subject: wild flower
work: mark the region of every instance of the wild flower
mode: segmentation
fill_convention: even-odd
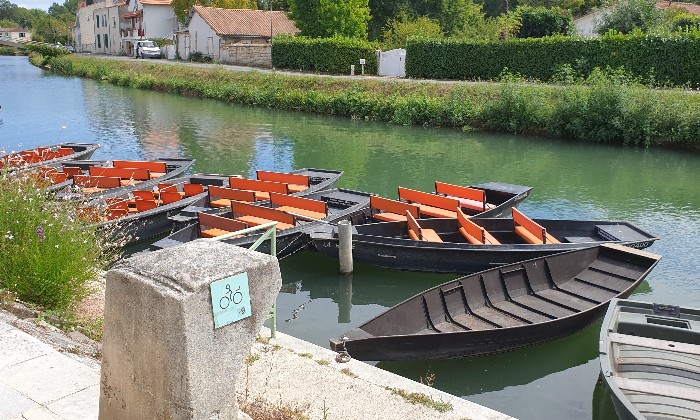
[[[45,240],[45,236],[43,227],[40,225],[41,226],[37,226],[36,231],[37,229],[37,234],[41,242],[42,242]]]

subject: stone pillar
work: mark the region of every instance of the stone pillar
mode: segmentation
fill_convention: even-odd
[[[107,273],[99,419],[237,419],[240,415],[236,400],[235,385],[238,374],[243,370],[251,345],[268,315],[281,286],[281,277],[278,262],[275,257],[212,240],[198,240],[184,245],[132,257]],[[250,299],[250,316],[219,328],[215,328],[210,284],[240,273],[247,273]],[[241,296],[235,296],[231,301],[240,302]]]

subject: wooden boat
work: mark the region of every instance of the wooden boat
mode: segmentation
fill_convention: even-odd
[[[77,143],[68,142],[52,146],[44,146],[18,152],[9,153],[0,157],[0,169],[8,167],[11,168],[21,168],[23,169],[32,168],[73,160],[89,159],[92,155],[100,146],[99,144]]]
[[[566,336],[585,327],[603,316],[611,298],[628,296],[656,265],[661,257],[650,253],[614,244],[607,244],[534,259],[477,273],[448,282],[418,294],[395,306],[360,326],[329,342],[334,351],[347,351],[352,357],[362,360],[414,360],[468,357],[517,349]]]
[[[270,201],[259,202],[252,204],[240,201],[233,201],[228,214],[217,215],[202,212],[198,213],[198,222],[188,226],[153,244],[150,249],[155,250],[175,246],[204,237],[214,237],[277,220],[276,246],[278,258],[283,258],[305,247],[309,243],[308,231],[316,226],[334,224],[342,220],[356,221],[364,216],[363,212],[369,204],[370,194],[344,189],[334,189],[332,190],[320,191],[301,197],[274,193],[270,194]],[[246,247],[252,245],[263,233],[223,239],[226,243]],[[269,241],[265,241],[257,250],[266,254],[270,250]]]
[[[565,251],[585,248],[603,243],[617,243],[640,249],[648,247],[658,238],[626,221],[531,220],[516,209],[511,209],[516,219],[476,218],[467,219],[461,212],[459,219],[422,219],[409,222],[393,222],[362,224],[353,226],[353,258],[355,262],[396,269],[442,273],[471,273],[528,259],[537,258]],[[338,240],[337,229],[332,226],[319,226],[310,234],[314,249],[328,256],[338,257]],[[415,235],[416,240],[409,236],[410,230],[421,235]]]
[[[613,299],[610,304],[601,329],[600,340],[600,360],[602,375],[611,393],[616,412],[620,419],[700,419],[700,310],[670,305]]]
[[[101,229],[114,229],[122,246],[126,246],[145,241],[170,232],[174,226],[169,217],[180,212],[183,208],[200,199],[207,194],[207,189],[212,186],[228,186],[229,175],[209,174],[196,174],[187,177],[171,178],[159,183],[156,190],[141,190],[127,191],[119,196],[107,198],[99,198],[78,208],[82,215],[96,221]]]
[[[39,168],[40,173],[52,183],[47,188],[57,192],[57,197],[64,199],[84,199],[118,197],[129,191],[151,189],[167,179],[182,176],[194,163],[195,159],[179,158],[165,158],[155,161],[138,161],[124,160],[102,161],[69,161],[54,165]]]
[[[342,175],[343,171],[312,168],[304,168],[289,172],[277,172],[261,170],[256,170],[256,179],[247,179],[236,175],[229,184],[231,189],[250,191],[256,193],[251,197],[245,197],[251,194],[238,191],[229,191],[225,189],[218,189],[216,194],[210,194],[194,202],[189,206],[185,208],[178,214],[170,218],[181,226],[197,222],[199,212],[214,214],[222,214],[230,211],[230,200],[264,203],[268,200],[271,192],[303,197],[321,191],[332,188]]]

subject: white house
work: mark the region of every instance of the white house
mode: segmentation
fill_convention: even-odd
[[[296,35],[299,31],[292,20],[283,11],[270,11],[243,9],[227,9],[207,7],[196,5],[191,10],[187,23],[187,29],[177,34],[177,50],[181,58],[187,59],[192,52],[199,52],[215,60],[234,64],[271,66],[270,44],[273,37],[281,33]]]
[[[172,6],[172,0],[127,0],[127,10],[123,16],[130,24],[125,37],[123,37],[125,51],[128,55],[132,55],[133,51],[133,44],[135,40],[143,39],[164,38],[172,38],[179,28],[178,22]]]
[[[0,28],[0,37],[5,38],[9,38],[10,41],[21,40],[30,40],[32,35],[30,31],[26,29],[20,28]]]
[[[127,22],[121,17],[126,11],[126,0],[107,0],[107,1],[96,3],[93,12],[92,20],[95,36],[94,53],[116,55],[124,50],[122,43],[122,25]]]

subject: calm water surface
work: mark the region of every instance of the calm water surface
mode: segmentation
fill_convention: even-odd
[[[26,58],[0,57],[0,147],[9,151],[63,141],[98,142],[104,146],[93,155],[98,159],[149,159],[172,156],[197,158],[194,171],[253,175],[255,169],[288,170],[305,167],[332,168],[347,171],[338,186],[396,197],[397,185],[429,190],[435,180],[461,184],[497,181],[534,186],[531,197],[520,207],[532,217],[629,220],[663,238],[649,249],[665,258],[637,291],[634,298],[674,304],[700,306],[700,276],[696,259],[700,254],[700,153],[637,149],[578,144],[534,138],[462,132],[458,130],[400,127],[377,123],[236,106],[211,101],[122,88],[105,83],[50,75],[30,65]],[[433,375],[435,387],[523,419],[615,419],[606,391],[596,385],[599,371],[597,356],[599,323],[573,336],[526,350],[488,357],[436,362],[379,362],[379,367],[416,380]],[[339,276],[337,261],[304,251],[281,262],[284,285],[278,301],[279,330],[326,347],[330,337],[337,336],[418,292],[447,280],[454,276],[398,272],[358,265],[352,276]]]

